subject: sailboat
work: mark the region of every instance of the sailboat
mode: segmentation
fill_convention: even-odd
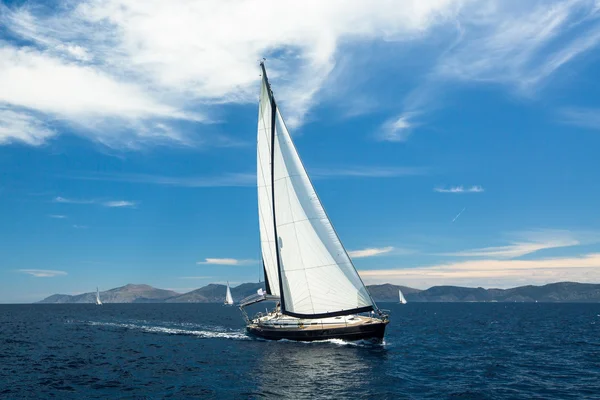
[[[406,304],[407,302],[407,301],[404,296],[401,290],[399,288],[399,303],[402,304]]]
[[[97,290],[95,302],[96,305],[102,305],[101,299],[100,301],[99,290],[97,286]]]
[[[231,293],[228,281],[227,283],[227,286],[226,295],[224,303],[226,305],[232,305],[234,304]]]
[[[260,65],[262,70],[262,78],[259,105],[257,145],[257,181],[260,239],[266,291],[248,297],[239,304],[246,321],[246,329],[249,334],[267,339],[284,339],[306,341],[333,339],[357,340],[364,339],[382,340],[389,320],[387,315],[379,310],[360,277],[326,214],[294,145],[272,92],[263,60]],[[265,300],[277,302],[274,309],[250,318],[245,311],[245,307]]]

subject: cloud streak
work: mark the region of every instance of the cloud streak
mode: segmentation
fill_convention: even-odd
[[[366,249],[349,251],[348,253],[351,258],[363,258],[377,256],[387,253],[391,252],[395,248],[390,246],[389,247],[377,248],[368,248]]]
[[[453,262],[444,263],[425,267],[382,270],[368,270],[359,271],[360,275],[369,283],[395,283],[420,288],[426,288],[437,285],[447,285],[507,288],[527,284],[544,284],[562,281],[571,281],[595,283],[600,282],[600,253],[591,253],[580,256],[556,258],[546,258],[535,260],[493,260],[489,259]]]
[[[388,120],[381,126],[378,138],[383,141],[396,142],[403,142],[407,141],[415,124],[410,121],[413,113],[404,113],[399,116]]]
[[[255,260],[245,259],[223,258],[206,258],[205,261],[198,261],[197,264],[202,265],[213,265],[234,266],[242,266],[255,264],[256,262]]]
[[[462,186],[456,186],[448,188],[439,187],[433,188],[434,192],[443,193],[480,193],[484,192],[484,188],[482,186],[477,185],[466,188]]]
[[[53,270],[31,269],[19,269],[18,272],[24,273],[36,277],[51,277],[62,276],[67,275],[67,272],[63,271]]]
[[[527,231],[516,234],[521,240],[515,240],[511,244],[503,246],[491,247],[447,253],[443,253],[440,255],[459,257],[472,257],[495,258],[506,259],[520,257],[532,253],[547,249],[567,247],[594,243],[600,241],[600,238],[593,234],[583,234],[562,230],[539,230],[535,231]]]
[[[562,122],[572,125],[588,129],[595,130],[600,130],[600,109],[582,108],[566,108],[561,111],[562,118]]]
[[[102,203],[103,206],[108,207],[114,208],[131,207],[135,207],[137,202],[120,200],[118,201],[110,201]]]
[[[97,174],[66,176],[70,179],[123,182],[194,188],[199,187],[252,187],[256,185],[256,173],[241,173],[227,173],[211,176],[168,176],[145,174]],[[311,168],[309,172],[310,176],[315,179],[354,178],[393,178],[405,176],[418,176],[430,174],[430,168],[423,167],[364,166],[343,166],[341,167],[323,167]],[[57,202],[66,202],[86,204],[81,200],[58,198]]]
[[[138,204],[133,201],[120,200],[106,201],[101,201],[94,199],[79,199],[67,198],[58,196],[52,200],[57,203],[70,204],[98,205],[105,207],[112,208],[133,208]],[[54,216],[54,218],[60,218],[60,216]]]

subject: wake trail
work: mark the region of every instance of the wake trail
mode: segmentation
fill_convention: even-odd
[[[86,321],[85,324],[95,326],[118,328],[133,330],[137,330],[145,332],[157,334],[180,335],[184,335],[193,336],[206,339],[218,338],[222,339],[239,340],[252,340],[243,331],[237,331],[227,330],[223,328],[216,327],[212,327],[208,329],[184,329],[176,327],[170,327],[157,325],[153,325],[130,323],[102,322],[90,321]],[[196,327],[200,327],[198,324]]]

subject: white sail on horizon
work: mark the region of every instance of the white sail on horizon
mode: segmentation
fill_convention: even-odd
[[[404,296],[401,290],[399,288],[399,300],[400,304],[406,304],[407,302],[407,301]]]
[[[282,313],[293,316],[308,317],[339,315],[372,310],[373,303],[371,298],[324,210],[293,143],[282,116],[269,94],[268,80],[263,75],[259,111],[258,146],[258,193],[261,248],[271,293],[281,297]],[[278,248],[275,247],[275,231],[277,235]]]
[[[102,303],[100,299],[99,292],[99,290],[97,286],[96,301],[96,305],[102,305]]]
[[[224,304],[228,305],[232,305],[234,304],[231,293],[228,281],[227,284],[226,296]]]

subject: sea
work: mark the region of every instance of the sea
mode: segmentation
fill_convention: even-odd
[[[253,339],[245,334],[242,316],[237,308],[214,304],[70,304],[0,305],[0,399],[7,399],[286,399],[600,399],[600,304],[500,303],[410,303],[405,305],[381,303],[379,307],[389,309],[391,319],[383,344],[335,340],[307,343]]]

